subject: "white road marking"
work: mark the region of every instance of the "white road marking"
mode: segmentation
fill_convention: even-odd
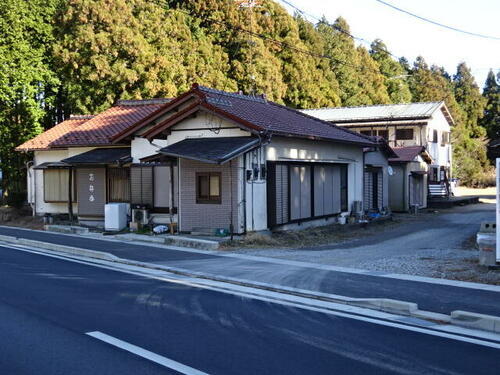
[[[91,240],[105,241],[142,246],[153,247],[165,250],[170,250],[222,257],[241,259],[285,265],[295,266],[304,268],[313,268],[328,271],[332,271],[378,277],[419,282],[425,283],[451,286],[463,288],[474,289],[500,293],[500,285],[484,284],[446,279],[442,279],[404,274],[400,274],[389,272],[375,271],[313,263],[252,255],[233,253],[222,253],[218,251],[200,250],[189,248],[169,245],[169,246],[152,243],[118,239],[114,238],[105,238],[89,235],[85,235]],[[71,237],[75,237],[82,238],[83,235],[71,234],[65,233],[49,232],[50,234]],[[16,230],[22,230],[32,232],[49,233],[46,231],[15,227]],[[12,227],[4,226],[0,225],[0,228],[13,229]]]
[[[86,334],[109,344],[139,356],[180,373],[188,375],[209,375],[206,373],[198,370],[191,367],[170,359],[147,350],[98,331],[88,332]]]
[[[69,257],[59,255],[46,250],[42,251],[22,246],[17,247],[0,245],[11,249],[26,252],[91,266],[167,282],[185,285],[191,287],[229,294],[246,298],[268,302],[327,314],[349,319],[363,321],[368,323],[400,329],[482,346],[500,349],[500,335],[490,332],[473,330],[456,326],[442,326],[437,324],[431,327],[409,325],[400,321],[401,316],[374,310],[366,309],[358,307],[310,299],[303,297],[282,294],[277,292],[268,291],[207,280],[200,280],[183,276],[173,275],[165,276],[165,272],[154,270],[147,271],[136,266],[123,265],[97,259],[90,261],[82,257],[73,256]]]

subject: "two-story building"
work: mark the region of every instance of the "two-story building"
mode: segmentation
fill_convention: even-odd
[[[444,102],[430,102],[366,106],[329,108],[305,110],[303,112],[336,125],[348,128],[364,135],[384,137],[391,147],[401,149],[407,147],[424,146],[432,160],[428,172],[428,180],[431,194],[435,192],[440,193],[449,191],[449,180],[451,176],[452,154],[451,135],[451,128],[454,124],[453,119]]]

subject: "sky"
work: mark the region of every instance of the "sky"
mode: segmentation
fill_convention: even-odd
[[[430,24],[388,7],[374,0],[286,0],[305,12],[317,17],[325,16],[330,23],[340,16],[347,20],[353,35],[371,41],[378,38],[382,39],[392,54],[405,57],[412,63],[417,56],[422,55],[429,65],[435,64],[444,67],[450,74],[454,74],[459,63],[465,61],[472,71],[480,88],[482,88],[490,67],[496,74],[500,69],[500,0],[383,0],[388,3],[434,21],[453,27],[480,34],[491,35],[499,39],[487,39],[468,35]],[[294,11],[280,0],[276,0],[292,13]],[[311,22],[315,19],[307,17]]]

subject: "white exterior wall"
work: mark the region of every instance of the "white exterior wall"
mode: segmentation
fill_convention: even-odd
[[[299,161],[308,162],[339,163],[348,164],[348,207],[350,211],[354,201],[363,201],[363,149],[359,146],[328,142],[294,138],[273,137],[271,144],[267,146],[267,161]]]
[[[427,148],[433,160],[432,165],[437,166],[443,166],[451,168],[452,162],[452,147],[451,143],[443,146],[441,144],[443,132],[450,132],[451,128],[448,122],[442,112],[438,109],[433,115],[428,124],[426,128],[427,132],[428,140]],[[431,142],[434,129],[438,131],[438,142],[436,143]]]
[[[433,166],[442,166],[451,168],[452,160],[452,144],[441,145],[443,133],[452,131],[450,125],[441,110],[436,110],[430,119],[426,120],[427,125],[398,125],[397,129],[407,129],[411,128],[415,131],[413,140],[396,140],[396,126],[391,126],[389,121],[387,127],[371,127],[368,125],[364,127],[344,125],[357,132],[373,130],[388,130],[388,142],[393,147],[403,147],[421,145],[426,147],[433,160]],[[432,143],[434,129],[438,131],[438,143]]]
[[[158,153],[159,149],[178,142],[188,138],[230,137],[235,137],[250,136],[251,134],[239,128],[231,122],[226,120],[217,118],[205,112],[199,112],[196,117],[189,118],[174,126],[170,129],[171,133],[167,137],[167,139],[155,139],[151,142],[144,138],[134,138],[131,143],[131,154],[134,163],[139,163],[140,159]]]
[[[28,195],[28,202],[35,205],[35,210],[37,215],[42,215],[46,213],[57,214],[64,214],[68,213],[68,207],[67,203],[48,203],[44,202],[44,174],[43,170],[36,170],[31,167],[28,171],[27,177]],[[63,150],[37,151],[34,154],[33,165],[35,166],[47,162],[58,162],[66,158],[74,156],[95,149],[92,147],[79,147],[77,148],[71,148]],[[73,212],[77,215],[77,203],[73,203]],[[72,198],[76,201],[76,196]]]
[[[255,164],[266,166],[266,146],[262,147],[247,153],[243,157],[246,166],[242,170],[241,176],[244,182],[245,197],[246,231],[250,232],[255,231],[261,231],[267,229],[267,184],[266,179],[263,179],[259,171],[259,178],[247,181],[246,176],[246,170],[252,170],[252,165]]]

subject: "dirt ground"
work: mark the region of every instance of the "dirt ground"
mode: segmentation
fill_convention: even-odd
[[[478,250],[476,244],[476,235],[481,222],[495,220],[495,189],[468,189],[460,188],[460,195],[473,195],[480,196],[483,203],[440,210],[428,210],[417,215],[403,214],[394,214],[394,220],[370,225],[366,228],[342,226],[329,226],[294,232],[279,233],[272,236],[253,235],[242,241],[231,244],[224,250],[243,254],[291,260],[392,273],[397,273],[500,285],[500,271],[490,271],[478,265]]]
[[[33,217],[31,211],[28,207],[19,209],[11,207],[5,206],[0,206],[0,225],[12,226],[33,229],[43,229],[43,219],[40,217]]]

